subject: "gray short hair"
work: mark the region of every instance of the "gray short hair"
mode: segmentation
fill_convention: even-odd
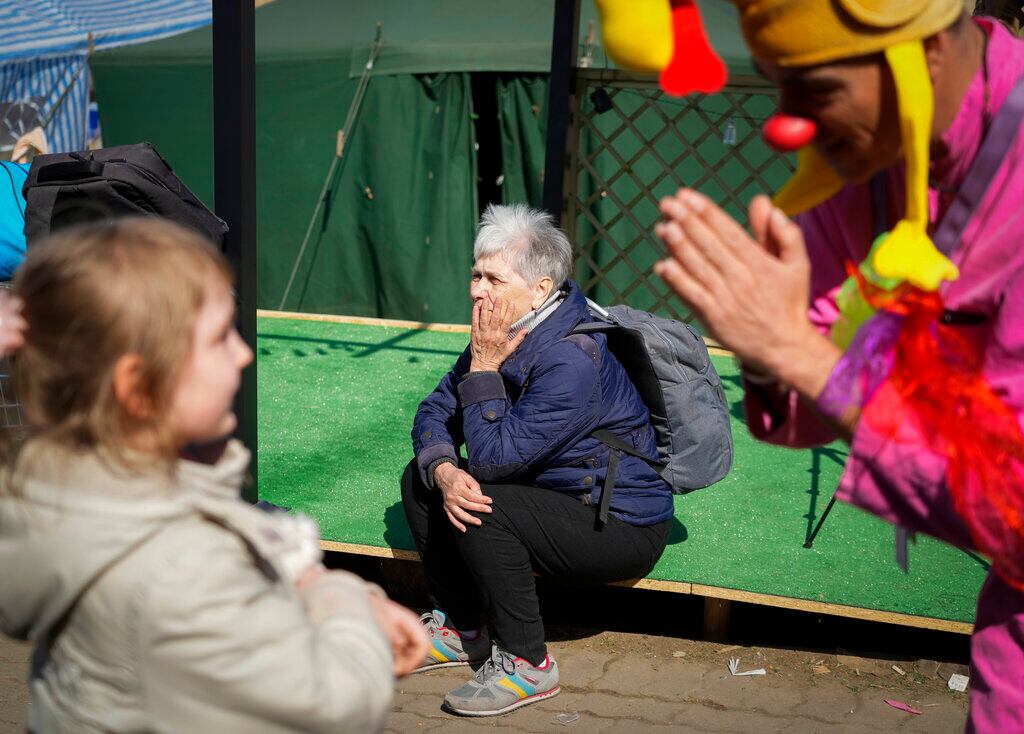
[[[532,286],[546,276],[550,277],[555,289],[560,288],[570,276],[572,268],[572,249],[567,237],[555,224],[553,217],[548,213],[533,209],[522,203],[507,205],[489,205],[481,218],[474,245],[474,259],[497,254],[506,254],[512,267],[525,280]]]

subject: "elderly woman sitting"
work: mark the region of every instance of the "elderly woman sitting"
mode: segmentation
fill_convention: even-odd
[[[598,523],[596,512],[609,460],[609,449],[590,434],[607,428],[653,459],[658,454],[647,410],[618,360],[609,352],[603,335],[572,335],[575,326],[592,320],[580,288],[568,278],[572,265],[571,244],[544,213],[519,205],[488,207],[476,237],[470,294],[474,304],[470,345],[418,409],[412,434],[416,457],[402,477],[402,495],[405,512],[425,568],[434,611],[423,618],[434,643],[423,668],[482,663],[474,679],[445,696],[447,710],[473,716],[497,715],[559,693],[557,664],[547,652],[533,573],[577,584],[596,584],[643,576],[656,564],[667,542],[673,510],[671,489],[643,460],[624,454],[618,467],[607,524]]]

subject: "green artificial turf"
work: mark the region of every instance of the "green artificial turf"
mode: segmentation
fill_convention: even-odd
[[[258,324],[259,414],[259,498],[306,513],[319,520],[324,540],[405,549],[414,549],[400,504],[399,477],[412,456],[410,428],[417,405],[447,371],[467,343],[468,335],[360,325],[264,318]],[[983,562],[932,538],[922,537],[911,548],[909,574],[903,575],[894,562],[894,528],[848,505],[837,503],[811,550],[803,548],[804,541],[828,502],[837,483],[845,453],[841,445],[803,452],[757,444],[742,424],[742,393],[732,360],[715,357],[734,417],[735,463],[731,475],[713,487],[676,498],[676,525],[669,545],[650,577],[960,621],[973,622],[975,599],[986,571]]]

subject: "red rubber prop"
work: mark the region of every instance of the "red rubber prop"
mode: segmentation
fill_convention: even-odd
[[[776,114],[768,119],[763,126],[763,135],[767,143],[774,149],[780,152],[793,152],[810,144],[814,139],[817,133],[816,124],[811,120],[805,118],[781,114]]]
[[[695,92],[710,94],[718,91],[726,84],[727,70],[725,64],[712,48],[705,32],[698,8],[693,0],[672,0],[673,55],[669,64],[662,72],[659,82],[662,89],[671,96],[682,96]]]

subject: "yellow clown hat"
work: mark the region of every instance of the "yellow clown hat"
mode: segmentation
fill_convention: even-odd
[[[883,52],[895,82],[907,175],[905,218],[873,248],[866,264],[870,273],[890,281],[907,281],[924,290],[936,290],[942,281],[958,278],[957,268],[935,248],[927,233],[928,213],[927,206],[928,158],[934,106],[933,92],[922,40],[952,25],[965,11],[965,0],[735,0],[743,33],[754,57],[783,67],[808,66]],[[662,70],[662,85],[669,93],[682,94],[692,91],[716,92],[725,81],[724,66],[707,43],[694,0],[595,0],[603,23],[606,50],[625,68],[650,71]],[[789,130],[789,145],[775,145],[781,150],[799,150],[797,172],[775,196],[775,204],[792,217],[833,197],[846,183],[812,145],[815,132],[813,120],[775,119],[774,130]]]
[[[739,13],[742,32],[754,57],[781,66],[806,66],[876,53],[901,42],[922,40],[952,25],[965,10],[964,0],[735,0]]]
[[[754,58],[781,66],[807,66],[882,52],[895,80],[907,176],[905,217],[871,252],[868,270],[887,280],[907,281],[924,290],[935,290],[942,281],[958,278],[957,268],[935,248],[927,233],[928,214],[927,203],[929,151],[934,105],[933,92],[922,40],[952,25],[964,11],[964,0],[736,0],[743,32]],[[833,197],[846,183],[810,144],[798,151],[798,168],[792,179],[775,196],[776,205],[791,216],[807,210]]]

